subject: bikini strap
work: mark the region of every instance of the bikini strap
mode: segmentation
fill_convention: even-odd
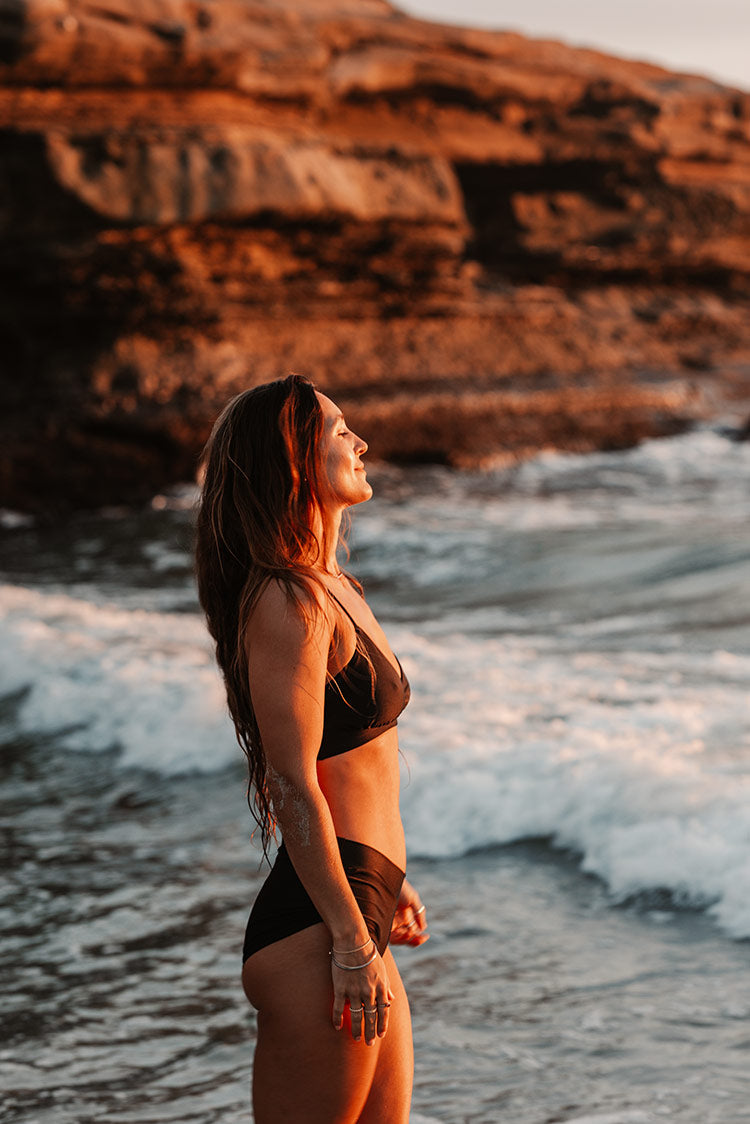
[[[354,619],[351,614],[342,603],[328,587],[326,586],[327,591],[329,594],[349,618],[356,630],[360,630],[360,627]]]
[[[352,623],[356,633],[364,638],[369,652],[374,649],[378,654],[390,667],[395,674],[395,669],[388,658],[382,650],[366,631],[360,626],[343,604],[326,585],[327,591],[329,594],[349,618]],[[398,667],[400,680],[403,682],[405,678],[400,661],[394,653]]]

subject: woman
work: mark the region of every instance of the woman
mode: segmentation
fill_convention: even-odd
[[[408,1124],[413,1062],[409,1005],[388,942],[420,944],[427,939],[424,905],[404,877],[406,845],[398,807],[399,777],[396,719],[410,697],[408,683],[357,583],[338,568],[337,555],[343,513],[373,494],[361,459],[368,445],[348,429],[338,407],[304,378],[295,375],[239,394],[220,415],[205,451],[205,475],[197,531],[197,571],[200,597],[216,649],[238,738],[248,758],[252,803],[265,851],[277,823],[284,841],[252,910],[244,942],[243,987],[259,1017],[252,1089],[256,1124]]]

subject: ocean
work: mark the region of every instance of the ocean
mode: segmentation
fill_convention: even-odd
[[[399,722],[409,874],[427,905],[432,938],[423,948],[396,950],[413,1009],[416,1062],[412,1123],[639,1124],[666,1119],[688,1124],[750,1121],[750,746],[746,699],[750,668],[750,448],[715,426],[621,451],[579,455],[546,452],[523,464],[475,473],[433,466],[371,468],[375,498],[354,512],[350,562],[412,683],[412,701]],[[243,768],[196,597],[190,555],[195,488],[187,485],[155,497],[145,509],[110,508],[49,528],[10,511],[2,515],[0,691],[3,977],[0,1120],[9,1124],[249,1122],[254,1017],[239,989],[240,949],[247,913],[264,873],[245,800]]]

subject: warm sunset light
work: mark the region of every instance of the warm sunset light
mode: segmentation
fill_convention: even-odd
[[[609,3],[473,0],[0,0],[0,327],[0,836],[2,840],[3,1124],[735,1124],[746,1119],[750,933],[750,548],[750,7],[745,0]]]
[[[632,0],[627,4],[593,3],[589,0],[569,0],[564,5],[554,0],[400,0],[398,6],[404,11],[428,20],[442,20],[457,24],[518,31],[523,34],[560,39],[572,45],[590,46],[619,55],[651,61],[672,69],[708,75],[723,83],[750,89],[750,8],[745,0],[717,0],[709,5],[700,0],[681,0],[678,6],[673,0]]]

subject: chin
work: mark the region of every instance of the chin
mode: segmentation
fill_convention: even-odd
[[[373,495],[373,489],[367,480],[363,478],[356,489],[353,489],[348,499],[349,506],[358,504],[367,501]]]

